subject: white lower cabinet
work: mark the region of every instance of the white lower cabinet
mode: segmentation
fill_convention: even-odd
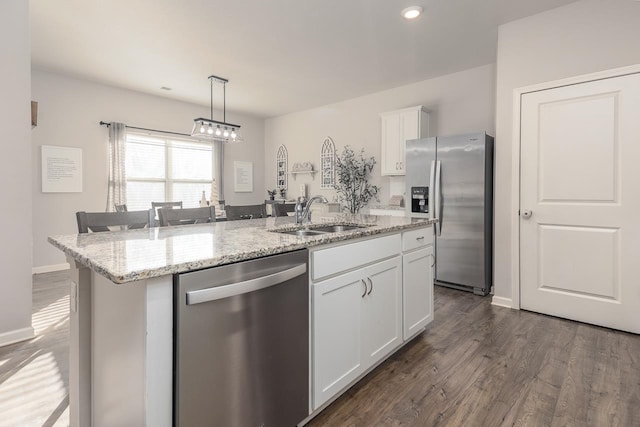
[[[402,256],[398,256],[332,278],[313,285],[313,406],[315,410],[353,381],[370,367],[390,353],[402,343]]]
[[[407,340],[421,331],[433,320],[433,286],[434,288],[433,267],[435,263],[433,246],[429,245],[424,248],[407,253],[403,255],[403,313],[404,319],[403,338]]]
[[[362,298],[364,287],[361,281],[362,275],[360,271],[355,271],[325,281],[313,286],[313,387],[314,391],[313,408],[316,409],[345,386],[357,378],[362,371],[362,344],[361,340]]]
[[[312,322],[311,326],[312,348],[312,399],[314,411],[336,396],[374,366],[399,348],[403,343],[419,334],[433,319],[433,267],[434,261],[433,228],[429,226],[316,250],[311,254],[312,274]]]
[[[400,256],[373,265],[363,270],[366,275],[366,281],[369,286],[368,292],[362,299],[362,334],[364,355],[363,366],[365,370],[386,356],[402,343],[402,263]]]

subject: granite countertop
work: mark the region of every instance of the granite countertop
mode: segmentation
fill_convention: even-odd
[[[346,231],[304,237],[274,232],[270,230],[285,230],[299,228],[292,217],[281,217],[191,225],[70,235],[53,236],[48,238],[49,242],[82,265],[86,266],[116,283],[123,283],[221,265],[345,240],[428,225],[438,220],[370,215],[323,214],[315,217],[309,227],[316,225],[345,224],[363,225],[367,227]]]

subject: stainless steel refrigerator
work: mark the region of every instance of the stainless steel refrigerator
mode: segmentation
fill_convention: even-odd
[[[484,133],[426,138],[406,141],[406,208],[408,216],[438,218],[439,222],[435,226],[435,249],[436,253],[435,282],[440,285],[470,291],[480,295],[487,295],[491,290],[493,277],[492,266],[493,182],[493,160],[494,138]]]

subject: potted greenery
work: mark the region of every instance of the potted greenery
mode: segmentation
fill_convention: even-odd
[[[274,200],[277,192],[277,190],[275,189],[271,190],[266,190],[269,196],[269,200]]]
[[[378,194],[381,189],[377,186],[369,184],[368,180],[376,162],[374,157],[365,158],[364,149],[359,152],[359,157],[348,145],[343,148],[342,155],[336,155],[336,162],[335,167],[337,180],[335,187],[337,193],[338,201],[342,204],[343,209],[355,214],[373,198],[379,201]]]

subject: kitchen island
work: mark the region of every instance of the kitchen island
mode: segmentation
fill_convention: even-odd
[[[386,252],[393,251],[397,259],[402,259],[404,252],[417,249],[408,239],[415,239],[419,245],[426,244],[424,230],[431,230],[432,220],[358,215],[319,215],[308,228],[338,224],[359,226],[351,230],[303,236],[280,233],[297,229],[291,218],[283,217],[219,223],[51,237],[48,241],[65,252],[71,265],[70,414],[71,424],[80,426],[129,425],[168,426],[172,424],[173,393],[174,283],[175,275],[303,249],[310,249],[311,280],[321,296],[322,287],[332,283],[340,272],[355,269],[357,262],[350,264],[343,260],[357,259],[360,251],[341,254],[339,247],[359,241],[362,249],[382,237],[396,236],[390,246],[385,239]],[[378,358],[359,370],[353,370],[336,391],[315,401],[308,413],[320,410],[346,386],[363,375],[383,359]],[[317,382],[329,371],[314,373],[311,383]],[[370,261],[360,257],[363,266]],[[416,237],[412,234],[421,230],[422,234]],[[314,358],[321,358],[323,354],[313,354]]]

